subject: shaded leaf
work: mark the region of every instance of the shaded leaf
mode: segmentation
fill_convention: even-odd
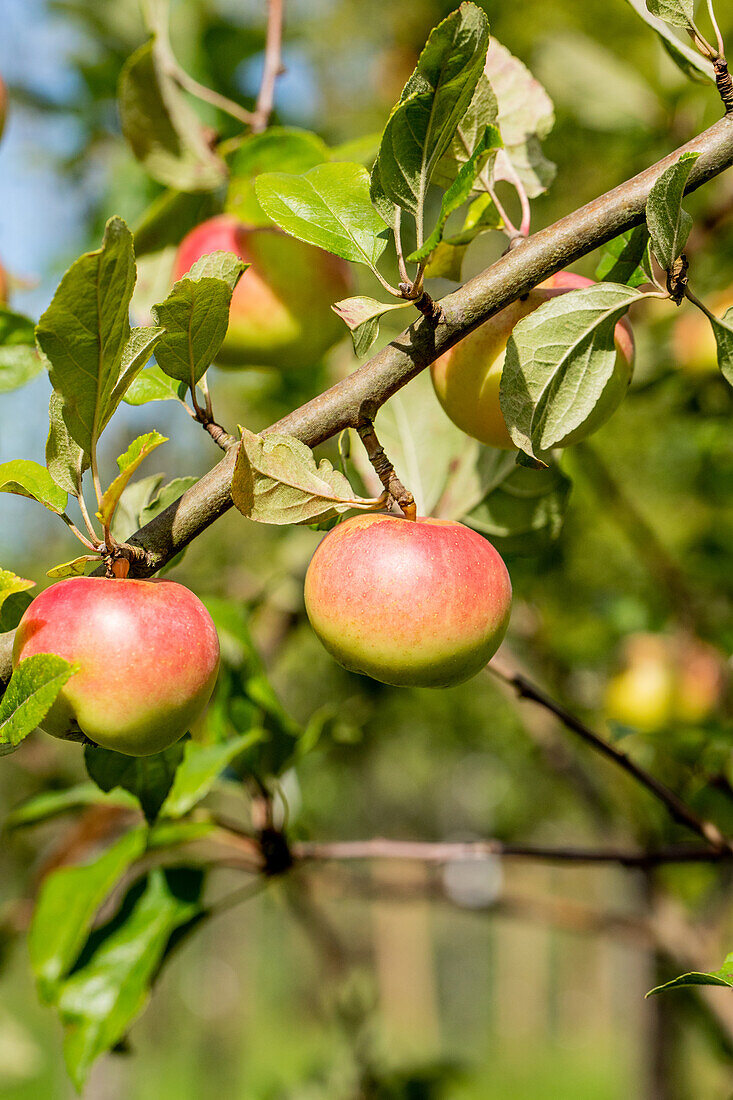
[[[0,703],[0,755],[5,755],[13,751],[23,739],[39,725],[50,709],[64,685],[78,668],[60,657],[52,654],[36,654],[21,661],[14,670]]]
[[[127,833],[95,860],[82,866],[63,867],[44,878],[37,900],[29,932],[29,950],[32,969],[38,982],[40,997],[47,1002],[54,1001],[58,996],[60,980],[71,970],[79,955],[98,909],[118,881],[136,859],[144,853],[146,841],[146,829],[139,827]]]
[[[374,268],[387,243],[387,233],[381,217],[375,210],[370,199],[369,176],[365,168],[359,164],[339,162],[321,164],[300,175],[288,175],[284,173],[269,173],[259,176],[255,185],[258,200],[268,217],[285,231],[301,240],[324,249],[345,259]]]
[[[595,272],[595,278],[600,281],[607,281],[637,287],[649,282],[649,277],[642,265],[648,249],[650,238],[646,225],[639,225],[615,238],[607,244]]]
[[[504,148],[498,152],[494,164],[494,179],[513,183],[513,172],[517,174],[530,198],[543,193],[553,181],[557,168],[543,155],[540,142],[548,135],[554,124],[554,112],[552,102],[542,86],[525,66],[493,37],[487,53],[485,72],[498,102],[497,120]]]
[[[63,513],[67,502],[67,494],[53,479],[46,468],[31,460],[18,459],[0,464],[0,492],[6,492],[34,499],[56,514]]]
[[[161,752],[143,757],[133,757],[111,750],[95,746],[86,745],[84,751],[86,768],[91,779],[106,793],[119,786],[134,795],[139,802],[147,821],[151,823],[155,820],[166,798],[174,780],[176,770],[183,756],[184,744],[180,741]]]
[[[729,308],[721,319],[708,315],[716,341],[718,366],[727,382],[733,387],[733,308]]]
[[[137,438],[130,445],[125,453],[116,460],[120,470],[119,474],[103,494],[97,515],[104,526],[108,528],[121,495],[133,474],[148,455],[160,445],[169,440],[156,431],[153,431]]]
[[[241,432],[242,441],[238,451],[231,488],[232,500],[242,514],[259,522],[278,524],[301,524],[322,521],[352,509],[372,511],[383,506],[382,499],[365,499],[357,496],[342,473],[334,469],[329,461],[323,458],[318,466],[311,450],[297,439],[275,434],[257,435],[242,427]]]
[[[356,296],[336,303],[332,307],[334,311],[344,322],[351,331],[354,350],[357,356],[364,355],[376,340],[379,332],[379,319],[388,312],[414,305],[409,301],[400,301],[383,303],[366,296]]]
[[[64,983],[58,1002],[60,1017],[65,1027],[64,1052],[67,1068],[76,1087],[80,1090],[94,1061],[121,1040],[132,1022],[145,1006],[151,985],[173,933],[194,920],[201,911],[199,901],[176,897],[163,871],[155,870],[148,876],[144,891],[123,922],[111,921],[106,935],[96,941],[91,958]]]
[[[500,405],[510,434],[517,447],[533,460],[542,459],[550,449],[589,418],[612,376],[616,357],[614,327],[633,301],[642,296],[636,289],[612,283],[601,283],[561,295],[545,303],[517,324],[508,343],[500,390]]]
[[[669,271],[683,250],[692,226],[692,219],[681,205],[690,171],[700,154],[695,151],[683,154],[677,162],[663,171],[655,182],[650,191],[646,206],[646,219],[654,255],[664,270]]]
[[[156,346],[164,334],[164,329],[157,327],[140,327],[132,330],[123,350],[118,380],[112,392],[106,412],[102,419],[102,430],[109,421],[132,384],[150,359]]]
[[[81,495],[81,486],[83,473],[89,466],[89,455],[70,437],[64,411],[64,401],[60,393],[53,391],[49,403],[49,434],[47,439],[45,456],[48,470],[55,483],[68,493],[77,497]]]
[[[154,38],[134,52],[123,67],[120,76],[118,94],[122,130],[134,154],[153,178],[166,185],[181,191],[211,191],[226,181],[226,166],[210,149],[200,121],[177,86],[165,71],[156,48]]]
[[[10,392],[24,385],[40,372],[42,364],[35,347],[34,322],[26,317],[0,305],[0,393]]]
[[[26,591],[34,586],[35,582],[20,577],[8,570],[0,569],[0,610],[7,599],[14,594]]]
[[[636,12],[656,33],[663,47],[672,60],[687,77],[699,83],[706,83],[714,80],[714,74],[710,62],[704,58],[692,47],[679,39],[663,20],[649,12],[644,0],[626,0]]]
[[[168,189],[158,196],[147,209],[134,229],[134,246],[137,260],[171,246],[177,247],[183,237],[192,229],[219,212],[220,208],[212,195],[207,192],[187,192],[174,189]]]
[[[472,3],[464,3],[432,30],[418,63],[388,121],[381,142],[377,161],[379,188],[389,200],[417,217],[421,215],[427,190],[437,166],[450,145],[459,124],[471,102],[485,62],[489,36],[488,22],[483,11]]]
[[[471,101],[467,110],[461,119],[449,146],[436,168],[432,181],[446,188],[454,181],[460,170],[469,159],[484,136],[488,127],[496,124],[498,117],[498,101],[487,77],[483,72],[478,81]],[[473,190],[485,192],[490,185],[490,174],[481,172],[473,182]]]
[[[116,791],[105,795],[94,782],[84,782],[62,790],[43,791],[27,799],[8,813],[3,822],[3,827],[9,829],[35,825],[76,809],[92,805],[101,805],[133,809],[137,809],[138,805],[134,797],[123,791]]]
[[[534,554],[560,535],[568,504],[572,484],[555,463],[542,470],[527,469],[512,463],[512,469],[485,497],[482,502],[463,518],[463,522],[488,537],[500,552],[523,555]]]

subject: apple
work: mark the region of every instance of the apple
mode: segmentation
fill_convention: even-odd
[[[80,666],[62,690],[42,724],[44,731],[62,739],[81,733],[100,746],[134,756],[144,756],[159,752],[176,742],[203,711],[212,694],[218,670],[219,644],[214,623],[201,601],[185,587],[172,581],[78,577],[58,582],[41,593],[27,608],[16,631],[13,653],[13,668],[23,659],[37,653],[54,653]]]
[[[682,313],[676,321],[672,337],[672,352],[675,365],[690,374],[696,375],[718,373],[717,346],[710,322],[700,310],[690,304],[684,303]],[[729,308],[733,307],[733,287],[713,297],[708,306],[715,315],[721,318]]]
[[[527,296],[510,304],[456,344],[433,363],[431,373],[435,392],[447,415],[460,429],[480,442],[497,448],[510,449],[514,447],[500,408],[499,391],[507,344],[515,325],[545,302],[562,293],[593,285],[593,280],[568,272],[560,272],[529,292]],[[634,354],[633,335],[626,319],[622,319],[615,327],[617,355],[613,373],[598,403],[587,421],[564,437],[556,446],[564,447],[579,441],[596,430],[607,421],[623,399],[631,379]]]
[[[4,306],[7,305],[9,294],[9,282],[6,270],[0,262],[0,306]]]
[[[251,265],[235,288],[232,298],[228,332],[216,362],[220,365],[234,367],[253,366],[273,366],[283,368],[303,368],[317,364],[328,349],[344,335],[344,326],[330,307],[349,293],[348,265],[338,257],[300,241],[273,227],[251,227],[240,222],[234,217],[224,214],[212,218],[193,229],[183,240],[178,250],[174,267],[174,279],[179,280],[201,256],[220,250],[232,252]]]
[[[500,645],[508,624],[512,594],[510,578],[501,556],[482,536],[460,523],[430,518],[408,519],[388,514],[368,514],[351,518],[332,529],[319,545],[309,565],[305,581],[305,605],[313,629],[331,655],[346,668],[391,685],[441,687],[461,683],[483,668]]]

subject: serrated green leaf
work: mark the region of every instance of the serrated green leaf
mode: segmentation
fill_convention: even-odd
[[[132,330],[123,350],[118,380],[111,394],[107,409],[102,419],[100,431],[106,426],[132,384],[150,359],[156,346],[166,331],[159,327],[140,327]]]
[[[464,523],[488,537],[500,552],[524,555],[534,554],[559,536],[568,506],[572,483],[555,464],[540,470],[523,468],[512,463],[512,467],[501,481],[484,497],[483,501],[462,518]]]
[[[709,985],[733,988],[733,952],[727,955],[724,963],[720,970],[713,972],[689,972],[682,975],[649,991],[645,996],[649,997],[673,989],[691,986],[698,986]]]
[[[54,513],[59,514],[64,512],[67,501],[67,494],[53,479],[46,468],[31,460],[19,459],[0,464],[0,492],[6,492],[36,500]]]
[[[646,0],[646,5],[650,14],[661,19],[669,25],[687,28],[694,26],[694,0]]]
[[[168,439],[155,430],[137,438],[130,445],[125,453],[116,460],[121,473],[113,481],[103,495],[97,515],[104,526],[108,528],[120,498],[130,479],[139,466],[149,454]]]
[[[484,12],[473,3],[463,3],[432,31],[414,72],[406,84],[399,102],[391,113],[381,141],[377,162],[379,186],[390,201],[419,218],[423,209],[426,193],[436,168],[450,145],[459,124],[469,107],[484,66],[489,39],[488,21]]]
[[[270,219],[292,236],[326,250],[348,260],[374,268],[387,243],[387,232],[381,218],[372,205],[369,190],[369,176],[364,166],[354,163],[338,162],[321,164],[300,175],[290,175],[283,173],[267,173],[258,177],[255,187],[259,203]]]
[[[0,569],[0,610],[6,599],[14,594],[22,592],[34,587],[35,582],[20,577],[8,570]]]
[[[383,303],[366,296],[356,296],[336,303],[332,307],[334,311],[344,322],[351,332],[354,349],[357,356],[365,355],[378,336],[380,319],[385,313],[411,306],[415,303],[404,301]]]
[[[556,166],[543,155],[541,143],[554,126],[554,113],[552,101],[540,83],[520,60],[515,57],[493,37],[488,50],[484,72],[489,81],[498,102],[497,120],[504,148],[497,153],[493,165],[493,178],[514,184],[514,175],[518,176],[528,197],[533,198],[547,190],[556,175]]]
[[[89,466],[89,455],[70,437],[64,412],[64,402],[60,393],[53,391],[49,403],[49,433],[46,445],[46,462],[48,471],[55,483],[69,494],[77,497],[81,495],[82,475]]]
[[[317,465],[311,449],[295,438],[275,434],[257,435],[242,427],[231,489],[232,500],[240,512],[248,518],[261,522],[282,525],[320,522],[352,509],[371,511],[383,506],[382,499],[365,499],[357,496],[342,473],[334,469],[329,461],[324,459]]]
[[[133,406],[137,406],[158,400],[177,400],[184,403],[188,389],[187,384],[165,374],[156,364],[143,370],[133,382],[124,397],[126,403]]]
[[[186,743],[183,758],[177,770],[174,781],[160,812],[163,817],[181,817],[205,797],[225,767],[238,755],[255,744],[265,736],[264,731],[258,728],[225,741],[209,745],[200,744],[192,740]]]
[[[42,368],[42,364],[35,347],[34,324],[32,320],[5,307],[0,305],[0,393],[10,392],[24,385],[39,373]]]
[[[198,481],[196,477],[191,476],[174,479],[156,491],[140,510],[138,527],[144,526],[180,497]]]
[[[107,794],[103,793],[92,781],[77,784],[63,790],[43,791],[25,800],[9,812],[2,823],[3,828],[12,829],[35,825],[74,810],[91,805],[99,805],[132,809],[138,809],[138,804],[134,797],[123,791],[117,791]]]
[[[157,363],[164,373],[193,389],[213,361],[225,337],[229,321],[229,308],[234,287],[248,265],[229,252],[215,252],[202,258],[194,264],[189,273],[176,282],[166,300],[152,307],[153,319],[166,330],[156,347]]]
[[[646,225],[640,225],[612,239],[606,247],[595,272],[595,278],[600,281],[608,281],[638,287],[648,282],[649,279],[642,264],[648,249],[650,238]]]
[[[87,568],[90,562],[95,562],[99,563],[100,559],[99,555],[95,554],[81,556],[53,567],[46,572],[47,577],[55,579],[84,575]]]
[[[104,426],[115,406],[113,394],[120,380],[124,352],[130,336],[129,306],[135,279],[135,264],[130,231],[120,218],[111,218],[107,224],[101,249],[85,254],[69,268],[58,287],[51,303],[40,319],[36,331],[37,342],[48,363],[51,383],[61,396],[57,409],[63,417],[69,435],[87,457],[91,454]]]
[[[692,219],[681,205],[690,171],[700,154],[696,152],[683,153],[678,161],[663,171],[650,190],[646,206],[646,218],[653,252],[661,267],[666,271],[670,270],[675,260],[681,255],[692,226]]]
[[[626,0],[635,11],[656,33],[662,46],[673,61],[684,74],[693,81],[700,83],[714,82],[714,73],[710,62],[704,58],[693,48],[679,39],[669,28],[663,20],[651,14],[645,4],[645,0]]]
[[[164,751],[144,757],[131,757],[113,750],[87,745],[84,750],[86,768],[91,779],[106,793],[119,786],[128,791],[138,799],[147,821],[151,823],[155,820],[165,800],[173,782],[176,770],[183,756],[183,745],[180,741]]]
[[[51,873],[44,880],[38,896],[29,932],[29,949],[31,966],[38,983],[40,996],[46,1003],[55,1001],[59,993],[59,981],[71,970],[83,946],[97,911],[114,886],[131,865],[145,850],[146,828],[140,827],[127,833],[94,861],[80,866],[64,867]]]
[[[479,79],[470,104],[460,121],[448,149],[438,164],[432,181],[445,188],[449,187],[456,178],[460,170],[469,159],[484,136],[488,127],[496,124],[498,117],[498,101],[487,77],[483,72]],[[490,185],[490,173],[481,171],[473,182],[473,190],[486,192]]]
[[[261,133],[248,135],[229,159],[230,180],[224,209],[249,225],[257,226],[270,224],[270,220],[258,201],[255,190],[255,181],[261,174],[276,172],[299,174],[331,159],[329,149],[318,135],[304,130],[274,126]],[[356,159],[351,157],[338,159]]]
[[[164,70],[154,37],[132,54],[123,67],[120,76],[118,94],[122,130],[134,154],[153,178],[167,186],[186,192],[211,191],[222,185],[226,179],[226,165],[211,151],[200,121],[177,86]]]
[[[600,283],[582,289],[568,292],[546,302],[517,324],[508,342],[500,389],[501,409],[514,444],[533,462],[544,461],[548,451],[589,418],[612,377],[616,358],[614,335],[615,326],[631,303],[642,296],[636,289],[612,283]]]
[[[21,661],[14,670],[0,703],[0,755],[5,755],[15,750],[21,741],[39,725],[52,706],[64,685],[78,668],[60,657],[52,654],[36,654]]]
[[[466,202],[471,194],[476,176],[486,165],[490,157],[501,145],[501,139],[498,128],[493,126],[487,126],[472,152],[462,165],[453,183],[444,193],[441,202],[441,206],[436,226],[421,248],[417,249],[406,258],[410,261],[418,263],[428,257],[442,240],[444,228],[449,216]]]
[[[173,933],[196,919],[202,912],[199,900],[176,896],[164,871],[156,870],[149,874],[142,897],[134,887],[128,896],[135,899],[134,906],[123,904],[124,920],[110,923],[96,941],[90,959],[64,983],[58,1002],[59,1014],[65,1029],[64,1054],[69,1074],[80,1091],[94,1061],[121,1040],[132,1022],[145,1006],[152,983]]]

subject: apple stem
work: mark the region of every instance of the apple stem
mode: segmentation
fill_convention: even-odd
[[[416,504],[412,493],[404,487],[379,441],[371,418],[363,414],[356,426],[357,431],[364,445],[370,462],[388,494],[401,509],[406,519],[415,521],[417,516]]]
[[[238,440],[217,423],[214,417],[210,393],[204,377],[199,381],[205,397],[205,407],[202,408],[197,399],[195,385],[190,387],[194,408],[193,417],[210,435],[215,443],[225,452],[231,447],[237,444]]]

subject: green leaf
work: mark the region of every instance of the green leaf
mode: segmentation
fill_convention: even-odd
[[[338,162],[321,164],[301,175],[288,175],[284,173],[269,173],[259,176],[255,185],[258,200],[268,217],[292,236],[326,250],[348,260],[374,268],[387,243],[387,232],[381,218],[372,205],[369,189],[369,175],[363,166],[353,163]]]
[[[171,788],[177,768],[183,756],[183,743],[180,741],[164,751],[144,757],[131,757],[113,750],[87,745],[84,750],[86,768],[91,779],[106,793],[119,786],[134,795],[139,802],[147,821],[151,823],[155,820]]]
[[[224,209],[249,225],[259,226],[269,224],[270,220],[262,208],[255,192],[255,182],[261,174],[276,172],[299,174],[331,159],[328,148],[319,136],[311,132],[294,128],[270,127],[264,132],[247,136],[229,159],[231,177]]]
[[[411,301],[402,301],[383,303],[366,296],[356,296],[336,303],[332,307],[334,311],[344,322],[351,332],[354,349],[357,356],[365,355],[378,336],[380,318],[388,312],[414,305]]]
[[[102,428],[107,424],[123,399],[126,393],[151,357],[154,349],[166,331],[159,327],[140,327],[132,330],[123,350],[118,380],[110,397],[108,408],[102,420]]]
[[[52,654],[36,654],[21,661],[14,670],[0,703],[0,755],[5,755],[13,751],[23,739],[39,725],[53,704],[64,685],[78,668],[60,657]]]
[[[38,983],[40,996],[46,1002],[53,1002],[58,997],[60,980],[71,970],[79,955],[97,911],[115,885],[135,860],[144,853],[147,829],[139,827],[128,832],[94,861],[81,866],[64,867],[51,873],[43,881],[36,904],[29,932],[29,949],[31,966]]]
[[[150,988],[174,932],[193,922],[202,912],[199,901],[177,896],[171,889],[169,876],[159,869],[149,874],[142,897],[134,887],[127,896],[136,900],[133,908],[123,902],[124,920],[110,921],[103,936],[97,937],[91,956],[64,984],[58,1002],[60,1017],[65,1027],[64,1054],[69,1073],[78,1090],[82,1088],[93,1062],[122,1039],[134,1019],[143,1009],[148,999]]]
[[[8,813],[3,822],[3,828],[10,829],[31,826],[80,808],[93,805],[99,805],[132,809],[138,809],[137,801],[126,792],[120,790],[105,795],[93,782],[84,782],[62,790],[43,791],[25,800]]]
[[[49,577],[55,579],[84,575],[87,568],[90,562],[95,562],[99,563],[100,559],[99,554],[87,554],[68,561],[51,568],[45,573]]]
[[[317,465],[311,449],[295,438],[275,434],[257,435],[242,427],[231,489],[232,500],[239,511],[248,518],[261,522],[275,524],[306,524],[323,521],[353,509],[371,511],[383,506],[383,500],[359,498],[353,491],[347,479],[325,459]]]
[[[0,464],[0,492],[6,492],[30,498],[38,501],[51,511],[57,514],[64,513],[67,501],[67,494],[53,479],[46,468],[31,460],[18,459]]]
[[[409,261],[418,263],[428,257],[442,240],[445,225],[450,215],[467,201],[471,193],[476,176],[485,166],[489,158],[501,145],[501,138],[497,126],[488,126],[469,157],[461,167],[453,183],[443,194],[440,211],[435,228],[423,245],[407,257]]]
[[[22,578],[10,571],[0,569],[0,610],[7,598],[17,593],[23,592],[33,587],[36,583],[31,580]]]
[[[182,496],[185,491],[192,487],[198,481],[196,477],[191,476],[174,479],[156,491],[140,510],[138,527],[142,527],[154,518]]]
[[[156,474],[130,483],[123,492],[111,522],[111,532],[114,538],[121,542],[125,541],[142,526],[140,519],[140,514],[142,510],[158,491],[164,479],[164,474]]]
[[[49,404],[49,433],[46,445],[46,461],[48,471],[55,483],[69,494],[79,497],[82,491],[82,475],[89,466],[89,456],[71,437],[68,430],[64,409],[64,401],[60,393],[52,391]]]
[[[165,374],[193,388],[211,364],[220,348],[226,334],[229,321],[229,308],[234,287],[248,266],[231,253],[215,252],[202,258],[194,264],[189,273],[177,282],[166,299],[152,308],[153,318],[167,330],[156,347],[156,362]]]
[[[392,111],[383,135],[377,160],[379,187],[387,198],[419,219],[423,209],[426,193],[436,167],[449,147],[459,124],[469,107],[484,66],[489,39],[489,28],[485,13],[473,3],[464,3],[434,28],[396,107]]]
[[[0,305],[0,393],[10,392],[24,385],[40,372],[42,364],[35,347],[34,322],[30,319]]]
[[[220,774],[235,757],[263,738],[264,732],[258,728],[225,741],[209,745],[201,744],[191,740],[186,743],[182,760],[177,770],[175,779],[161,810],[161,815],[175,818],[183,815],[206,796]]]
[[[631,303],[642,296],[636,289],[611,283],[600,283],[552,298],[517,324],[508,343],[500,390],[500,404],[510,435],[518,448],[533,459],[542,459],[550,449],[588,419],[613,375],[616,352],[614,337],[615,326]]]
[[[62,396],[57,411],[61,413],[70,437],[81,448],[85,458],[91,454],[106,422],[114,409],[115,393],[123,366],[123,355],[130,336],[129,305],[135,280],[135,265],[130,231],[120,218],[111,218],[107,224],[101,249],[85,254],[69,268],[58,287],[50,305],[41,318],[36,329],[37,342],[48,363],[52,386]]]
[[[518,176],[529,198],[535,197],[547,190],[556,175],[556,167],[544,156],[540,143],[550,132],[554,124],[553,104],[545,90],[524,64],[494,38],[488,49],[485,72],[498,102],[498,123],[504,148],[498,152],[494,162],[493,178],[514,184],[514,173]]]
[[[187,384],[165,374],[156,364],[147,368],[135,379],[125,395],[124,401],[134,407],[158,400],[177,400],[184,403],[188,389]]]
[[[663,20],[651,14],[647,8],[644,0],[626,0],[647,25],[655,31],[663,47],[673,61],[688,78],[699,83],[714,82],[714,75],[711,63],[700,55],[694,48],[680,40],[669,28]]]
[[[690,171],[700,154],[696,152],[683,153],[677,162],[663,171],[655,182],[650,191],[646,206],[646,219],[654,255],[664,270],[668,272],[683,250],[692,226],[692,218],[683,210],[681,205]]]
[[[476,237],[485,232],[501,228],[502,220],[489,194],[485,192],[474,199],[468,209],[463,226],[460,231],[441,241],[431,255],[425,269],[425,277],[430,278],[442,277],[459,283],[462,278],[462,266],[468,246]]]
[[[120,498],[130,479],[140,465],[149,454],[168,439],[156,431],[152,431],[134,440],[123,455],[118,458],[117,462],[120,472],[104,493],[97,514],[104,527],[108,527],[113,516]]]
[[[500,552],[523,556],[536,553],[559,536],[567,509],[572,484],[555,463],[542,470],[528,469],[512,464],[511,470],[485,497],[482,502],[463,518],[463,522],[488,537]]]
[[[14,629],[18,626],[23,615],[32,601],[33,597],[27,590],[19,593],[9,595],[0,606],[0,634]]]
[[[694,0],[646,0],[646,5],[650,14],[661,19],[669,25],[687,28],[694,26]]]
[[[181,91],[164,70],[154,38],[137,50],[127,61],[121,70],[118,93],[120,114],[123,133],[134,154],[152,177],[165,185],[184,192],[210,191],[220,187],[226,180],[226,166],[210,149],[202,125]]]
[[[648,997],[668,990],[690,986],[698,986],[709,985],[733,988],[733,953],[729,953],[719,971],[711,972],[689,972],[682,975],[649,991],[646,995]]]
[[[461,168],[470,158],[478,145],[484,138],[487,128],[496,124],[498,117],[498,102],[487,77],[482,73],[479,79],[469,107],[461,119],[449,146],[436,168],[432,181],[447,189],[456,178]],[[490,173],[482,169],[473,182],[473,190],[486,192],[490,185]]]
[[[726,311],[723,317],[719,319],[708,315],[716,341],[718,366],[727,382],[733,387],[733,307]]]
[[[637,287],[649,282],[649,278],[642,265],[648,249],[650,238],[646,225],[640,225],[612,239],[606,247],[595,272],[595,278],[600,281],[607,281]]]

